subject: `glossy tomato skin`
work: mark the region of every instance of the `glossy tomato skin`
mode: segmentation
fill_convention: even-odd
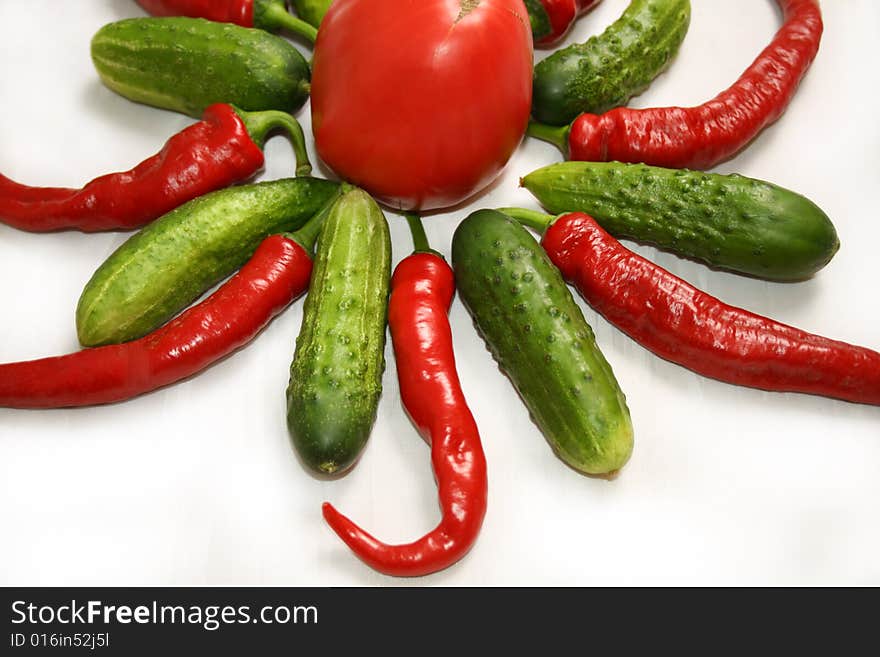
[[[315,46],[311,90],[312,122],[317,150],[323,161],[344,179],[365,189],[385,205],[406,210],[431,210],[455,205],[488,185],[499,174],[522,139],[530,113],[533,56],[530,23],[521,0],[337,0],[326,14]],[[462,5],[472,5],[470,11],[462,11]]]

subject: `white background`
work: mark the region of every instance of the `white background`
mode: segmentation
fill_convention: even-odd
[[[580,476],[555,458],[456,299],[451,314],[461,379],[482,434],[489,464],[490,500],[482,535],[467,558],[440,574],[416,580],[395,580],[372,572],[352,555],[321,519],[320,503],[328,499],[378,537],[393,542],[412,540],[434,526],[439,516],[428,448],[411,427],[401,407],[390,343],[381,404],[372,437],[359,466],[341,481],[319,481],[302,469],[287,439],[284,394],[302,303],[291,306],[252,345],[191,380],[126,403],[81,410],[29,411],[0,409],[0,585],[396,585],[879,584],[880,409],[801,395],[768,393],[717,383],[655,358],[581,304],[627,396],[637,437],[633,459],[613,483]],[[838,229],[843,248],[827,268],[803,284],[773,284],[713,271],[647,247],[638,250],[701,288],[733,304],[830,337],[880,348],[876,253],[880,235],[880,137],[876,39],[880,8],[874,0],[824,0],[826,30],[818,57],[786,115],[722,171],[763,178],[805,194],[826,210]],[[0,4],[3,73],[0,77],[0,172],[31,185],[79,186],[96,175],[129,168],[152,153],[191,119],[129,102],[102,87],[89,61],[89,37],[106,22],[143,14],[132,0],[3,0]],[[75,351],[74,309],[81,289],[96,267],[127,237],[124,233],[34,235],[0,225],[0,363]],[[691,29],[675,63],[633,106],[698,104],[729,85],[765,46],[779,26],[780,13],[772,0],[694,0]],[[498,185],[468,206],[426,220],[431,244],[448,255],[453,228],[472,209],[505,205],[536,206],[517,177],[561,157],[550,145],[530,139],[521,146]],[[607,0],[579,23],[569,40],[600,32],[623,11],[627,0]],[[294,166],[288,143],[278,137],[268,142],[265,180],[291,175]],[[396,264],[411,248],[405,221],[389,213]],[[310,135],[307,107],[299,116]]]

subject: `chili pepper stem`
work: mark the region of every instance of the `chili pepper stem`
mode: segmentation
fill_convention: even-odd
[[[296,159],[296,176],[306,176],[311,173],[312,168],[307,151],[304,133],[300,124],[293,116],[285,112],[273,110],[254,112],[248,112],[235,108],[244,123],[251,138],[258,147],[262,149],[269,134],[276,129],[283,129],[289,136]]]
[[[567,157],[568,153],[568,141],[570,129],[570,125],[560,126],[553,126],[530,120],[527,129],[526,134],[554,145]]]
[[[314,216],[295,232],[291,233],[285,233],[284,236],[294,241],[298,244],[311,256],[314,252],[314,248],[323,226],[324,221],[329,214],[336,201],[352,186],[343,183],[337,191]]]
[[[441,254],[430,247],[429,242],[419,215],[415,213],[408,212],[403,214],[408,223],[414,246],[414,253],[428,253],[436,255],[442,258]]]
[[[404,216],[407,220],[413,241],[415,252],[425,252],[430,251],[430,246],[419,215],[415,213],[405,213]]]
[[[255,14],[254,19],[254,25],[273,32],[281,30],[286,30],[303,38],[310,44],[314,44],[317,37],[317,29],[305,21],[290,14],[286,9],[283,3],[272,2],[271,0],[257,0],[254,5]]]
[[[557,217],[543,213],[538,211],[521,208],[499,208],[498,211],[543,235]]]

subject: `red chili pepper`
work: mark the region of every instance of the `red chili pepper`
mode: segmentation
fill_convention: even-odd
[[[577,17],[588,11],[598,4],[600,0],[539,0],[550,18],[552,32],[535,42],[535,46],[545,48],[555,45],[566,35],[573,25]]]
[[[594,8],[601,0],[576,0],[577,7],[579,16]]]
[[[816,0],[778,0],[784,14],[784,24],[770,44],[732,86],[705,104],[690,108],[674,107],[644,109],[616,108],[601,115],[582,114],[569,126],[557,128],[532,123],[528,134],[555,143],[571,160],[643,163],[671,168],[708,169],[731,157],[750,143],[764,128],[778,119],[788,106],[818,50],[823,29],[821,12]]]
[[[182,16],[204,18],[212,21],[233,23],[243,27],[254,27],[254,0],[136,0],[149,13],[155,16]]]
[[[225,104],[216,104],[207,108],[201,121],[192,125],[170,138],[161,151],[129,171],[104,175],[89,182],[81,189],[34,187],[23,185],[0,174],[0,221],[20,229],[37,232],[74,229],[88,232],[138,228],[182,204],[199,196],[249,178],[264,165],[264,156],[260,149],[269,131],[281,126],[290,134],[297,160],[297,175],[311,172],[301,127],[291,115],[274,111],[247,113]]]
[[[284,0],[136,0],[149,13],[155,16],[181,16],[206,19],[218,22],[228,22],[244,27],[254,27],[274,32],[286,29],[307,39],[310,43],[314,43],[317,35],[317,30],[308,23],[289,14],[285,6]]]
[[[189,309],[161,328],[135,341],[89,349],[62,356],[0,365],[0,406],[18,408],[55,408],[85,406],[122,401],[192,376],[247,343],[295,298],[304,292],[308,286],[312,267],[310,251],[323,219],[330,207],[330,203],[299,231],[289,236],[275,235],[265,239],[242,269],[203,302]]]
[[[880,406],[880,353],[806,332],[722,302],[627,249],[605,231],[588,214],[570,213],[559,217],[546,230],[541,244],[565,278],[576,286],[588,303],[608,320],[643,346],[658,355],[708,377],[735,384],[773,391],[801,392]],[[550,217],[528,211],[512,211],[516,218],[538,229],[545,228]]]
[[[433,468],[437,479],[442,518],[436,528],[415,542],[404,545],[387,545],[368,534],[328,503],[323,504],[324,518],[345,543],[368,565],[385,574],[396,576],[421,576],[444,569],[462,558],[472,546],[480,530],[486,509],[487,493],[486,462],[476,424],[464,398],[457,374],[447,313],[455,291],[454,274],[443,258],[429,249],[420,222],[409,216],[417,251],[398,265],[392,278],[389,306],[389,323],[396,359],[402,402],[419,431],[431,443]]]

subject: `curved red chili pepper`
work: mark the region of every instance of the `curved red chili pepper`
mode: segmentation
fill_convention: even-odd
[[[287,29],[303,37],[313,44],[316,40],[317,32],[316,28],[304,21],[291,15],[287,10],[284,0],[136,0],[150,14],[161,17],[181,16],[195,18],[203,18],[211,21],[232,23],[244,27],[262,29],[273,32]]]
[[[160,152],[126,172],[108,174],[92,180],[81,189],[34,187],[23,185],[0,174],[0,221],[23,230],[38,232],[73,229],[89,232],[138,228],[182,204],[199,196],[249,178],[263,166],[264,157],[260,148],[268,130],[283,125],[289,132],[297,154],[298,174],[310,171],[302,130],[292,117],[280,112],[239,113],[227,104],[215,104],[205,110],[203,119],[171,137]]]
[[[254,27],[254,0],[136,0],[151,15],[163,17],[182,16],[207,19],[212,21],[233,23],[243,27]]]
[[[125,400],[191,376],[247,343],[275,316],[307,288],[312,266],[310,254],[293,239],[275,234],[265,239],[241,270],[209,297],[153,333],[132,342],[89,349],[62,356],[0,365],[0,406],[19,408],[54,408],[93,405]]]
[[[573,282],[589,304],[613,324],[655,354],[706,376],[727,382],[766,390],[807,393],[880,406],[880,353],[806,332],[722,302],[627,249],[607,233],[589,215],[572,213],[559,217],[546,231],[542,243],[549,256],[568,281]]]
[[[535,47],[540,47],[544,48],[552,46],[562,39],[572,26],[577,15],[577,7],[576,0],[539,0],[547,14],[550,21],[551,28],[551,32],[545,36],[535,41]]]
[[[418,252],[401,261],[392,276],[389,309],[389,323],[395,354],[402,401],[418,431],[431,442],[433,468],[437,479],[442,518],[436,528],[415,542],[404,545],[387,545],[368,534],[328,503],[323,504],[324,518],[345,543],[368,565],[385,574],[396,576],[421,576],[444,569],[462,558],[472,546],[480,530],[486,509],[487,489],[486,462],[476,424],[463,396],[455,366],[451,332],[447,314],[455,289],[453,271],[441,257],[433,253]]]
[[[745,147],[766,127],[778,119],[788,106],[818,50],[823,30],[821,12],[816,0],[777,0],[784,12],[784,24],[770,44],[732,86],[705,104],[690,108],[674,107],[644,109],[616,108],[601,115],[582,114],[568,127],[556,129],[536,124],[530,125],[530,134],[554,143],[573,160],[642,163],[671,168],[708,169],[731,157]]]
[[[577,17],[585,13],[597,5],[601,0],[539,0],[547,13],[550,20],[552,32],[534,43],[536,47],[546,48],[555,45],[569,32]]]

